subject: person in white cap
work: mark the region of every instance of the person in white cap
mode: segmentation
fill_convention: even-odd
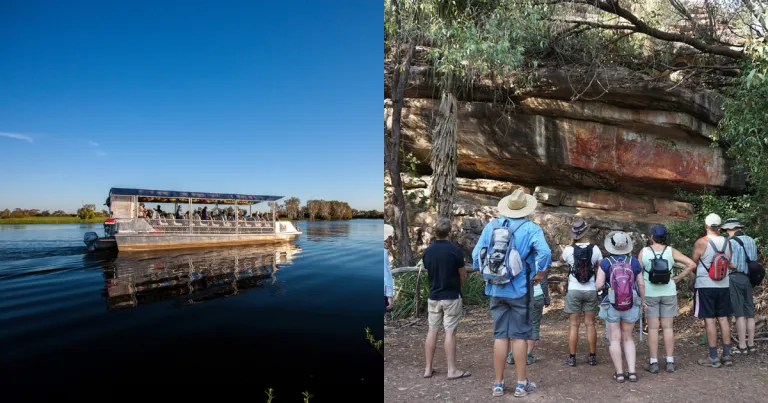
[[[728,233],[733,254],[730,264],[732,270],[729,274],[729,288],[734,317],[736,318],[736,328],[739,345],[733,350],[733,354],[748,354],[757,352],[754,342],[755,332],[755,327],[753,289],[749,272],[749,263],[757,261],[757,249],[754,239],[741,232],[743,226],[737,218],[728,218],[721,228]]]
[[[384,251],[384,298],[385,312],[391,309],[393,305],[393,287],[394,285],[391,271],[389,261],[389,255],[386,249]],[[393,235],[394,229],[391,225],[385,224],[384,227],[384,240],[386,240]]]
[[[705,219],[705,225],[706,235],[696,241],[692,254],[692,260],[698,264],[695,273],[695,295],[694,316],[705,320],[707,339],[709,350],[709,357],[697,360],[699,365],[717,368],[733,365],[730,349],[731,332],[728,318],[733,312],[730,296],[729,281],[728,273],[732,251],[730,244],[725,237],[720,236],[721,218],[716,214],[710,214]],[[722,358],[718,359],[717,338],[717,329],[718,323],[721,329],[723,348]]]
[[[494,358],[495,380],[492,388],[493,396],[504,396],[504,371],[511,340],[515,366],[516,384],[514,396],[521,397],[536,391],[536,384],[528,380],[526,370],[527,360],[528,340],[533,340],[533,288],[544,276],[544,272],[551,264],[551,251],[539,226],[525,217],[533,213],[537,204],[536,198],[525,193],[520,189],[516,189],[512,194],[501,199],[498,205],[499,218],[494,219],[486,225],[472,253],[473,263],[473,270],[481,270],[480,265],[481,251],[492,246],[491,239],[495,229],[506,227],[513,231],[514,240],[513,245],[518,252],[524,268],[523,272],[515,276],[507,284],[498,284],[486,283],[485,294],[490,296],[490,309],[494,322]]]
[[[642,265],[632,254],[634,244],[629,235],[622,231],[612,231],[605,236],[604,247],[610,255],[601,262],[595,281],[596,290],[602,290],[604,285],[608,284],[610,288],[601,305],[601,310],[610,329],[610,344],[609,351],[616,370],[612,378],[617,382],[622,384],[626,379],[633,383],[639,380],[636,373],[636,347],[633,337],[634,324],[640,319],[641,309],[645,310],[645,290]],[[627,372],[622,372],[622,345],[627,364]]]

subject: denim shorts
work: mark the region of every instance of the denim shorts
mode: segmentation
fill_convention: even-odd
[[[628,323],[634,323],[638,321],[640,317],[640,306],[636,305],[626,311],[617,311],[611,304],[607,304],[601,304],[599,316],[609,323],[617,323],[621,321]]]

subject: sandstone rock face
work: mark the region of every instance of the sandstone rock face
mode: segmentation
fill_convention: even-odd
[[[523,109],[511,110],[485,103],[461,103],[459,109],[458,135],[459,155],[458,168],[459,176],[470,178],[488,178],[526,185],[543,184],[615,191],[668,198],[673,197],[678,188],[691,191],[714,188],[731,193],[740,192],[744,179],[736,177],[729,161],[724,158],[722,149],[709,146],[712,127],[689,117],[687,123],[676,114],[646,111],[638,118],[639,112],[614,113],[611,120],[595,121],[574,119],[565,116],[577,116],[563,103],[548,105],[550,115],[530,114]],[[430,149],[430,136],[438,101],[430,99],[408,100],[403,110],[404,148],[425,164],[419,166],[427,173]],[[592,104],[598,109],[606,109],[596,102],[582,105],[580,110],[589,111]],[[559,116],[553,111],[556,105],[563,106],[564,112]],[[621,122],[622,117],[639,119],[640,123],[633,120]],[[699,129],[698,135],[690,133]]]
[[[538,81],[520,95],[512,85],[514,77],[480,80],[461,88],[456,94],[459,101],[458,126],[458,174],[452,240],[462,248],[468,260],[484,226],[497,215],[496,205],[501,198],[518,188],[536,197],[539,206],[530,218],[541,226],[553,253],[553,260],[559,259],[562,249],[569,244],[568,229],[575,218],[583,218],[593,225],[589,235],[601,248],[605,234],[613,229],[627,231],[635,242],[635,254],[644,246],[651,226],[690,218],[692,205],[674,199],[678,190],[696,191],[714,189],[722,193],[737,194],[744,190],[744,177],[737,174],[721,148],[711,146],[711,138],[722,115],[723,96],[715,92],[689,87],[683,82],[645,77],[620,69],[604,71],[597,81],[577,70],[544,68],[537,71]],[[402,113],[403,148],[419,160],[417,178],[402,178],[407,194],[429,195],[431,184],[429,162],[431,147],[431,130],[434,126],[439,94],[431,82],[432,73],[424,60],[425,49],[418,47]],[[413,249],[417,257],[434,237],[432,228],[437,217],[425,206],[408,204],[407,208]],[[384,130],[391,128],[390,82],[392,65],[385,60]],[[575,91],[581,94],[580,100],[572,100]],[[385,215],[389,204],[391,200],[385,198]]]

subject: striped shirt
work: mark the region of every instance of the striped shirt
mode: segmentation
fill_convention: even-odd
[[[734,271],[745,274],[748,274],[747,260],[746,260],[744,252],[745,248],[749,259],[753,261],[757,260],[757,248],[754,239],[745,235],[737,235],[744,245],[743,249],[740,244],[732,238],[730,240],[733,251],[733,255],[730,262],[738,267]]]

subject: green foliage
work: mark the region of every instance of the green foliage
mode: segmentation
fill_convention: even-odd
[[[370,328],[366,328],[366,339],[375,349],[381,353],[382,353],[383,341],[384,340],[377,340],[373,335],[371,332]]]
[[[96,214],[95,211],[95,205],[90,204],[86,204],[77,211],[77,217],[81,219],[82,220],[89,220],[94,218]]]
[[[392,319],[401,319],[409,317],[413,314],[415,303],[417,272],[408,272],[395,275],[395,287],[396,293],[391,314]],[[481,305],[489,303],[489,297],[485,295],[485,283],[478,272],[469,272],[461,291],[463,302],[469,305]],[[429,285],[426,270],[421,273],[420,308],[420,312],[426,312],[429,293]]]
[[[768,255],[768,246],[761,241],[766,238],[766,226],[760,225],[763,203],[758,202],[755,196],[747,194],[739,196],[718,196],[711,192],[698,195],[683,193],[678,194],[681,199],[693,204],[693,213],[691,219],[667,225],[669,235],[668,244],[690,257],[692,252],[692,247],[697,239],[705,235],[704,222],[705,217],[712,213],[718,214],[723,220],[730,218],[737,218],[745,227],[744,232],[755,238],[762,255]]]

